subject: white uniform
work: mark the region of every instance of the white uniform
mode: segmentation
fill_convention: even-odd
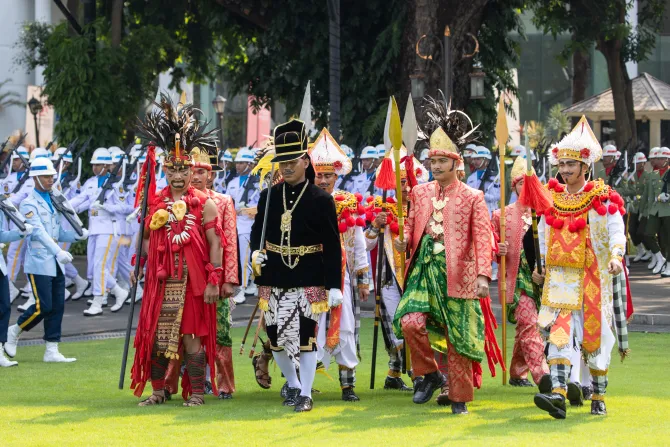
[[[13,171],[5,179],[2,184],[2,190],[5,194],[9,194],[9,200],[18,210],[21,202],[25,200],[30,194],[34,188],[34,181],[31,177],[27,179],[16,193],[12,193],[19,182],[27,172],[18,173]],[[8,248],[7,255],[8,279],[12,282],[16,281],[24,263],[26,247],[25,239],[20,239],[10,243]],[[14,225],[10,223],[10,229],[17,229]]]
[[[242,267],[242,278],[241,287],[244,288],[248,286],[251,281],[251,275],[250,238],[251,228],[255,219],[242,211],[245,208],[252,208],[257,206],[260,195],[258,177],[246,175],[233,178],[228,185],[226,193],[234,199],[237,216],[238,241],[240,254],[240,264]]]
[[[491,215],[493,211],[499,208],[500,194],[500,185],[499,181],[494,182],[494,178],[490,178],[483,187],[485,201],[490,215]],[[482,178],[486,170],[478,170],[480,171],[475,171],[467,178],[467,185],[475,189],[481,190],[480,185],[481,187]]]

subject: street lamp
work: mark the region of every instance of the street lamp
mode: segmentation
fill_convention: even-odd
[[[222,150],[224,145],[223,138],[223,116],[227,99],[221,96],[222,95],[218,95],[213,99],[212,104],[216,112],[218,120],[220,137],[220,144]]]
[[[37,115],[42,111],[43,107],[42,103],[37,99],[33,96],[28,102],[29,109],[32,114],[34,118],[34,122],[36,137],[36,147],[39,147],[39,132],[37,119]]]
[[[469,74],[470,80],[470,99],[485,99],[485,85],[484,87],[485,74],[480,67],[475,67],[475,71]]]

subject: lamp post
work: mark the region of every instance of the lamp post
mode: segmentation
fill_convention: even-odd
[[[225,110],[225,106],[227,101],[225,98],[220,95],[218,95],[213,99],[212,104],[216,112],[218,120],[220,137],[220,145],[222,150],[224,146],[223,135],[224,137],[223,128],[223,115]]]
[[[34,123],[35,129],[36,139],[35,143],[36,147],[39,147],[39,131],[37,119],[37,114],[39,114],[43,108],[43,106],[40,101],[33,96],[28,102],[28,106],[34,118]]]

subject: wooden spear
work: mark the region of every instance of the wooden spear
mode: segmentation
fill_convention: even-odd
[[[496,127],[496,137],[500,160],[500,244],[504,244],[506,238],[505,195],[505,160],[506,144],[508,140],[509,134],[506,117],[503,94],[501,92],[500,97]],[[501,255],[498,277],[500,284],[502,307],[502,346],[503,364],[507,366],[507,342],[506,344],[507,330],[506,323],[507,319],[506,298],[506,257]],[[502,378],[503,386],[507,385],[507,375],[506,368],[503,368]]]

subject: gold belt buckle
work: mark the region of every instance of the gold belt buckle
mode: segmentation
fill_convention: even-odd
[[[298,251],[299,256],[304,256],[306,251],[306,247],[304,246],[299,246]]]

